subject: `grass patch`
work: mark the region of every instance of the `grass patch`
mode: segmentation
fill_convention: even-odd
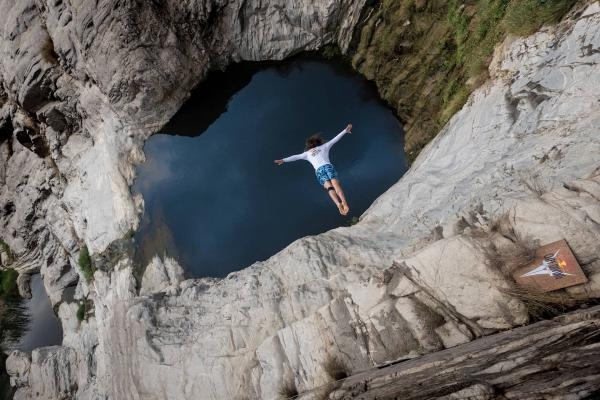
[[[88,317],[88,313],[92,308],[92,304],[93,304],[90,300],[86,299],[83,299],[79,304],[79,306],[76,312],[76,316],[79,323],[83,322],[85,320],[87,321]]]
[[[85,318],[86,320],[86,313],[87,309],[86,302],[84,301],[80,303],[76,313],[77,320],[80,322],[82,322]]]
[[[542,293],[533,291],[523,288],[513,288],[509,289],[502,289],[502,292],[512,297],[519,299],[525,306],[532,322],[553,318],[566,312],[572,307],[576,305],[577,301],[569,297],[564,292],[552,293]]]
[[[566,12],[568,12],[578,0],[520,0],[518,1],[511,1],[507,11],[504,23],[508,32],[516,35],[523,36],[532,34],[544,25],[558,22]]]
[[[93,275],[95,270],[93,264],[89,251],[86,245],[84,245],[80,248],[80,252],[78,262],[80,269],[82,272],[84,277],[88,283],[93,279]]]
[[[530,265],[535,259],[537,250],[540,245],[539,241],[527,236],[521,235],[515,231],[507,212],[503,214],[487,219],[487,226],[474,228],[463,218],[458,223],[460,229],[470,228],[470,236],[489,242],[485,250],[486,261],[489,267],[502,273],[506,278],[513,279],[512,274],[518,269]],[[500,246],[496,245],[492,239],[494,235],[500,235],[505,239]]]
[[[405,126],[405,151],[411,163],[420,151],[467,101],[471,92],[487,78],[487,67],[491,60],[495,46],[509,34],[528,34],[538,29],[541,25],[558,21],[570,10],[577,0],[452,0],[448,1],[434,0],[416,8],[413,0],[385,0],[368,11],[370,17],[362,28],[359,41],[352,59],[353,67],[369,79],[374,80],[383,99],[393,107]]]

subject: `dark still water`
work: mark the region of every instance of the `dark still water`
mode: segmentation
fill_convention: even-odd
[[[220,277],[271,256],[298,238],[346,225],[361,214],[381,194],[400,178],[406,169],[403,147],[403,132],[400,123],[379,99],[375,87],[345,66],[313,60],[297,60],[283,65],[264,67],[239,65],[210,77],[161,133],[153,136],[145,144],[147,160],[139,169],[134,191],[142,193],[145,201],[145,214],[136,237],[139,258],[143,263],[155,254],[169,254],[177,258],[191,276]],[[353,123],[354,129],[331,149],[330,158],[337,170],[351,209],[347,217],[342,216],[317,181],[312,167],[307,161],[298,161],[277,167],[272,160],[303,152],[305,137],[320,131],[327,141],[343,129],[347,123]]]
[[[44,346],[59,345],[62,343],[63,335],[62,327],[60,321],[54,313],[50,300],[46,294],[41,276],[38,274],[32,276],[30,284],[31,286],[32,299],[23,301],[26,307],[30,318],[30,323],[27,329],[14,348],[25,351],[30,351],[36,348]]]

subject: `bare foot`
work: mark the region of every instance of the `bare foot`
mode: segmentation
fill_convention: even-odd
[[[339,211],[341,215],[347,215],[344,213],[345,209],[342,203],[338,203],[337,206]]]
[[[342,204],[343,211],[342,213],[343,215],[347,215],[350,210],[347,204]]]

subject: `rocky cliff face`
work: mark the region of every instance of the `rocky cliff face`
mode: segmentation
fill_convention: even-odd
[[[0,129],[2,161],[0,167],[3,239],[19,257],[15,267],[24,272],[42,271],[53,302],[59,302],[61,290],[78,277],[70,268],[82,242],[94,253],[104,250],[110,242],[136,227],[143,199],[132,197],[128,191],[134,177],[133,163],[143,161],[143,140],[166,122],[210,69],[222,68],[232,61],[247,60],[281,59],[301,51],[316,49],[327,43],[336,43],[347,49],[364,0],[338,0],[289,4],[284,1],[265,4],[242,1],[160,1],[156,2],[114,1],[6,1],[0,2],[0,12],[2,16],[0,73],[2,80],[0,91]]]
[[[600,3],[593,2],[556,27],[547,28],[528,38],[505,41],[490,66],[490,80],[475,92],[399,182],[373,204],[357,225],[301,239],[268,260],[221,279],[184,280],[174,260],[152,260],[138,292],[130,261],[123,257],[116,265],[97,271],[91,285],[79,280],[78,293],[94,300],[94,314],[80,324],[75,319],[76,304],[63,302],[59,309],[65,335],[63,346],[13,353],[7,362],[19,398],[44,398],[177,399],[276,398],[284,387],[301,392],[332,381],[332,363],[351,374],[388,362],[452,347],[478,337],[528,322],[527,305],[512,292],[511,282],[495,262],[497,255],[527,247],[530,240],[544,243],[566,237],[591,281],[561,294],[569,299],[600,297],[600,167],[597,156],[600,152]],[[127,3],[99,2],[97,6],[22,1],[2,3],[0,15],[11,16],[2,33],[3,118],[3,222],[22,269],[40,268],[56,303],[60,298],[60,288],[77,278],[73,260],[82,239],[96,253],[134,226],[142,199],[133,199],[127,188],[133,178],[132,163],[143,159],[140,146],[153,129],[166,121],[208,69],[236,59],[279,58],[335,40],[345,49],[363,4],[339,1],[294,8],[250,3],[182,2]]]

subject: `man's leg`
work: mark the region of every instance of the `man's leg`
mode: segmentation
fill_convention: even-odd
[[[331,180],[332,185],[335,190],[337,196],[341,201],[342,206],[343,210],[341,210],[342,214],[345,215],[349,212],[349,208],[346,200],[344,194],[341,184],[337,178],[335,178]]]
[[[344,210],[342,201],[340,200],[334,187],[332,184],[332,181],[327,180],[324,184],[324,187],[327,192],[334,203],[338,208],[339,212],[343,214],[343,210]]]

